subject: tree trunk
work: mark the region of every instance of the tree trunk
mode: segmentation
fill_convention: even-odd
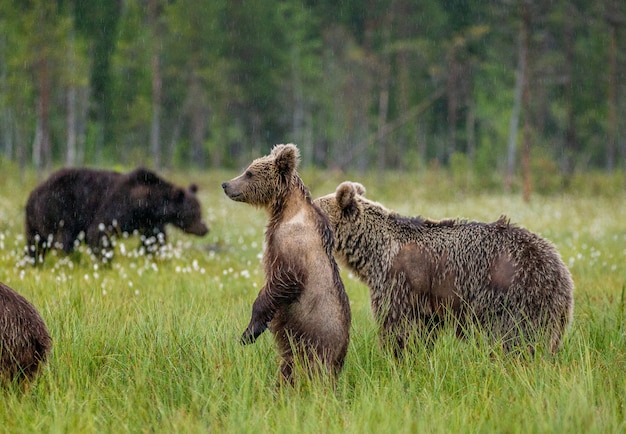
[[[382,28],[383,46],[383,53],[381,54],[380,63],[378,64],[380,85],[379,96],[377,131],[377,152],[378,168],[380,176],[383,176],[387,163],[387,156],[385,151],[387,146],[386,136],[389,103],[390,83],[391,68],[390,65],[390,57],[386,48],[390,44],[391,34],[392,15],[390,12],[385,15]]]
[[[70,84],[67,90],[66,96],[67,100],[67,118],[66,122],[67,134],[67,140],[66,157],[65,162],[66,166],[73,166],[76,162],[76,116],[76,88],[74,84]]]
[[[397,90],[394,93],[398,116],[408,112],[410,105],[410,99],[412,84],[411,65],[410,61],[411,57],[411,51],[407,48],[399,49],[395,57],[395,63],[394,86]],[[393,40],[411,40],[415,35],[415,28],[414,21],[411,16],[412,3],[411,0],[395,0],[393,4],[392,12],[394,16],[393,36]],[[394,140],[396,154],[394,164],[401,169],[406,169],[408,161],[405,157],[409,148],[413,146],[417,140],[417,128],[416,124],[406,125],[406,126],[395,135]]]
[[[524,115],[522,158],[523,186],[523,198],[526,203],[530,202],[532,189],[531,180],[531,136],[532,132],[531,117],[530,69],[529,63],[530,57],[530,36],[531,14],[529,1],[523,0],[522,5],[522,24],[521,28],[522,44],[523,69],[522,100],[522,107]]]
[[[304,143],[304,136],[305,106],[305,101],[300,69],[300,47],[295,46],[291,51],[291,74],[292,96],[292,105],[293,109],[291,119],[292,136],[295,143],[299,145],[302,153],[302,166],[310,165],[312,158],[312,147],[310,143]]]
[[[13,116],[14,140],[14,152],[15,158],[19,165],[21,175],[23,175],[25,171],[28,162],[27,137],[25,122],[21,121],[18,116]],[[14,111],[17,113],[25,113],[26,110],[22,99],[17,99],[15,102]]]
[[[511,192],[512,185],[515,172],[516,162],[516,156],[518,129],[521,110],[522,91],[525,80],[524,74],[526,68],[524,62],[526,61],[523,47],[523,34],[521,26],[518,44],[518,65],[516,71],[516,75],[513,106],[509,127],[509,132],[507,152],[507,162],[504,189],[507,193]]]
[[[617,100],[618,102],[617,90],[617,22],[611,18],[609,13],[607,19],[609,27],[609,34],[610,42],[609,46],[608,85],[608,130],[607,153],[607,158],[606,167],[609,172],[613,171],[615,167],[615,161],[617,145]]]
[[[160,64],[160,57],[158,53],[153,53],[152,58],[152,112],[151,135],[150,141],[151,143],[151,150],[154,167],[158,170],[161,166],[160,126],[161,101],[162,89],[162,84]]]
[[[192,67],[190,73],[189,96],[191,148],[189,156],[191,165],[197,167],[201,168],[205,166],[204,141],[206,136],[207,122],[207,115],[203,91],[198,74],[194,66],[198,63],[192,60]]]
[[[467,154],[470,162],[474,164],[476,153],[476,149],[475,126],[476,118],[475,103],[471,91],[467,96],[467,103],[466,126]]]
[[[183,106],[178,116],[176,121],[171,129],[172,132],[170,137],[169,144],[166,150],[167,153],[165,157],[165,168],[170,169],[174,167],[173,163],[176,156],[176,148],[178,144],[180,137],[182,126],[184,119],[184,115],[186,111]]]
[[[37,171],[40,171],[44,166],[48,166],[51,162],[51,146],[49,126],[49,102],[50,96],[49,67],[48,60],[44,55],[38,63],[38,79],[39,83],[37,102],[37,121],[35,137],[33,145],[33,163]]]
[[[386,135],[389,96],[389,65],[383,60],[384,65],[382,66],[381,87],[379,95],[378,120],[377,131],[377,138],[376,142],[377,150],[378,169],[381,176],[384,172],[386,167],[386,157],[385,153],[386,143]]]
[[[2,131],[2,139],[4,143],[4,148],[3,152],[7,160],[12,160],[13,156],[13,149],[14,145],[13,138],[13,125],[11,113],[10,109],[7,108],[3,110],[2,117],[1,125]]]
[[[443,158],[446,162],[452,154],[456,151],[456,131],[458,107],[458,93],[459,79],[457,71],[459,67],[456,57],[456,49],[453,45],[450,49],[448,55],[447,90],[447,113],[448,135],[448,142],[447,149],[444,151]]]
[[[77,127],[77,82],[73,75],[77,68],[77,63],[75,53],[75,37],[72,29],[68,34],[67,52],[66,57],[68,75],[67,86],[65,90],[66,102],[66,139],[65,162],[65,166],[74,166],[76,163],[76,149]]]
[[[150,0],[148,7],[149,19],[152,30],[152,54],[151,58],[152,80],[152,115],[150,141],[151,152],[154,168],[159,169],[161,165],[160,125],[160,120],[162,93],[162,80],[160,55],[161,35],[159,23],[159,17],[157,0]]]
[[[10,107],[8,104],[2,106],[2,110],[0,114],[0,127],[2,131],[2,139],[4,146],[3,152],[7,160],[11,160],[13,157],[13,131],[12,112]],[[0,95],[6,95],[8,90],[7,77],[7,69],[6,36],[0,36]]]
[[[86,85],[82,85],[77,89],[78,95],[76,135],[76,158],[75,163],[80,166],[85,164],[85,159],[86,131],[89,107],[89,100],[90,88]]]
[[[566,20],[564,29],[565,51],[565,61],[564,68],[567,79],[565,86],[566,122],[566,128],[563,149],[563,153],[561,166],[567,183],[569,181],[574,171],[574,159],[577,149],[577,141],[575,111],[574,73],[575,57],[575,31],[573,25],[573,20]],[[571,17],[577,14],[575,6],[571,4],[566,4],[566,14]]]
[[[409,63],[409,57],[407,51],[402,50],[397,56],[397,65],[398,71],[396,76],[398,91],[397,95],[398,103],[398,112],[402,114],[406,113],[409,109],[410,70]],[[409,143],[415,142],[415,136],[417,129],[415,125],[410,128],[405,128],[402,133],[396,136],[397,144],[397,150],[399,154],[398,163],[399,168],[406,169],[406,159],[401,157],[406,155]],[[413,134],[413,139],[409,139],[409,129]]]
[[[103,104],[98,104],[97,109],[97,120],[95,124],[95,128],[94,155],[95,163],[99,165],[103,162],[103,152],[105,141],[106,117],[105,112],[105,108]]]

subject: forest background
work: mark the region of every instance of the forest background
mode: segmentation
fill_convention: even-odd
[[[39,309],[55,341],[51,359],[32,389],[3,391],[0,425],[7,432],[313,432],[522,432],[624,432],[626,376],[626,234],[623,217],[626,213],[626,2],[622,0],[453,0],[433,2],[412,0],[175,0],[0,0],[0,280],[14,287]],[[245,350],[237,342],[264,277],[260,263],[265,217],[225,197],[219,185],[275,143],[297,142],[304,158],[302,176],[314,197],[330,193],[345,179],[358,180],[368,187],[368,196],[403,214],[492,221],[501,214],[554,242],[576,281],[575,320],[558,355],[523,360],[494,351],[477,334],[460,341],[451,327],[430,348],[416,346],[402,361],[393,360],[380,348],[367,288],[344,270],[353,316],[349,353],[335,394],[313,387],[276,394],[276,353],[270,335]],[[108,268],[92,260],[82,244],[74,256],[50,254],[42,268],[24,263],[23,209],[28,193],[49,171],[63,165],[127,168],[139,164],[164,171],[179,186],[194,180],[211,232],[202,240],[171,229],[162,257],[145,256],[136,237],[119,240],[115,260]],[[535,195],[529,207],[516,192],[528,194],[533,191],[559,194]]]
[[[567,184],[574,174],[593,170],[621,174],[626,167],[626,2],[619,0],[586,1],[578,0],[447,0],[427,3],[409,0],[276,1],[270,0],[0,0],[0,151],[3,159],[41,172],[62,165],[145,165],[155,168],[238,168],[276,143],[296,142],[302,151],[303,165],[342,170],[407,170],[444,166],[476,172],[484,181],[508,188],[521,173],[529,190],[532,170],[559,176],[557,185]]]

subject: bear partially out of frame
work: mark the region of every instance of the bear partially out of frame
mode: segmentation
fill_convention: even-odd
[[[13,381],[28,381],[33,380],[48,358],[52,345],[52,340],[41,316],[34,306],[21,295],[5,284],[0,283],[0,385],[7,384]]]

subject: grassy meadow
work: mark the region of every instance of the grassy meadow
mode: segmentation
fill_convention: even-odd
[[[398,361],[381,349],[370,311],[368,289],[343,269],[342,274],[351,303],[353,316],[349,354],[335,390],[316,383],[276,389],[278,360],[271,335],[265,332],[253,346],[240,346],[238,339],[248,322],[251,305],[264,280],[261,264],[265,212],[228,200],[219,184],[236,172],[164,173],[165,177],[183,185],[195,181],[211,233],[199,239],[169,227],[170,246],[156,259],[142,254],[137,237],[119,240],[114,261],[106,266],[93,261],[82,247],[70,257],[51,253],[42,267],[34,268],[23,261],[23,213],[27,195],[37,182],[35,173],[20,174],[13,167],[1,167],[4,175],[0,185],[0,279],[30,300],[40,311],[55,342],[50,361],[26,393],[16,386],[0,390],[0,433],[216,432],[399,433],[551,432],[620,433],[626,432],[626,324],[625,320],[626,252],[626,197],[623,178],[597,175],[575,179],[566,192],[537,195],[526,205],[518,192],[506,196],[496,188],[483,188],[472,173],[454,174],[432,169],[417,173],[357,174],[305,171],[301,175],[315,197],[332,192],[341,180],[361,181],[368,189],[367,196],[405,215],[421,215],[432,218],[459,217],[492,222],[502,214],[553,241],[572,272],[576,286],[574,323],[559,354],[524,358],[508,355],[482,344],[479,334],[460,342],[451,330],[445,330],[431,348],[413,348]]]

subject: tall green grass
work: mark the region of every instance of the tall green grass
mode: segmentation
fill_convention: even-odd
[[[31,172],[22,177],[8,171],[0,188],[0,279],[28,298],[40,311],[55,342],[49,362],[25,394],[19,387],[0,390],[0,433],[59,432],[103,433],[108,432],[407,432],[521,432],[625,432],[626,338],[624,295],[626,284],[626,196],[618,189],[606,195],[569,193],[535,197],[528,206],[517,195],[507,196],[494,191],[484,193],[441,170],[417,174],[388,173],[382,176],[306,171],[301,175],[316,196],[332,192],[340,181],[350,179],[366,184],[368,196],[402,213],[433,218],[454,217],[493,221],[502,214],[555,242],[576,283],[574,322],[559,353],[531,358],[507,355],[485,344],[478,333],[459,341],[452,330],[444,330],[431,348],[412,347],[402,359],[394,359],[380,347],[370,310],[368,290],[345,270],[341,272],[351,301],[353,316],[349,353],[335,390],[310,382],[291,388],[277,389],[278,357],[268,332],[253,345],[241,346],[238,338],[247,324],[252,303],[264,280],[260,261],[266,217],[262,211],[226,199],[219,184],[236,173],[226,172],[188,174],[171,173],[166,176],[184,185],[195,180],[211,231],[205,238],[194,238],[169,227],[171,245],[158,259],[137,253],[138,239],[119,240],[114,262],[104,266],[91,260],[83,247],[69,258],[52,253],[41,267],[33,268],[23,262],[23,211],[26,198],[37,179]]]

